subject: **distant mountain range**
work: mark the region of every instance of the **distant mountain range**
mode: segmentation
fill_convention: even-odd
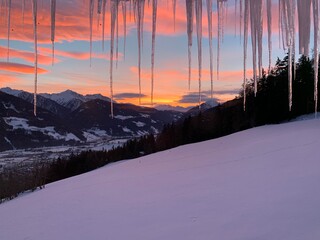
[[[114,103],[114,118],[110,118],[110,99],[99,94],[87,95],[82,95],[70,90],[55,94],[39,94],[37,97],[37,118],[33,114],[33,94],[24,91],[7,88],[2,88],[0,91],[0,151],[13,149],[60,145],[68,145],[81,144],[92,141],[99,141],[102,139],[109,139],[112,137],[128,137],[141,136],[148,133],[158,133],[165,124],[183,118],[184,114],[178,111],[166,110],[160,110],[127,104]]]

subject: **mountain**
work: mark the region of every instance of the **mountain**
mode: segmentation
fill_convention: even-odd
[[[35,240],[74,239],[152,239],[156,240],[171,239],[202,240],[217,239],[240,240],[251,239],[277,239],[288,240],[310,240],[319,239],[320,193],[318,185],[320,178],[320,165],[318,153],[320,130],[320,119],[274,125],[268,125],[240,132],[221,138],[195,144],[187,145],[128,161],[124,161],[109,165],[94,171],[47,185],[45,189],[24,195],[0,206],[0,239],[31,239]]]
[[[173,111],[184,112],[182,113],[186,112],[192,108],[193,107],[183,107],[179,106],[163,105],[157,105],[154,107],[158,110],[160,110],[164,111],[163,110]]]
[[[148,133],[152,133],[157,134],[162,128],[167,123],[178,120],[182,117],[182,113],[171,111],[159,111],[155,109],[136,106],[128,104],[122,104],[114,103],[114,118],[110,118],[110,99],[98,94],[94,95],[82,95],[68,90],[59,94],[42,94],[37,96],[37,118],[33,114],[33,94],[23,91],[3,87],[0,91],[0,151],[21,148],[61,145],[65,145],[83,144],[93,141],[99,141],[104,139],[141,136]]]
[[[197,115],[200,111],[203,112],[207,110],[215,107],[219,105],[219,102],[215,101],[217,100],[212,99],[211,101],[211,99],[201,104],[199,108],[199,105],[190,109],[187,111],[185,113],[186,116],[193,116]]]
[[[97,99],[103,100],[109,102],[110,102],[110,98],[103,96],[100,94],[94,94],[82,95],[70,90],[67,90],[60,93],[56,93],[52,94],[45,93],[39,94],[42,96],[48,99],[50,99],[63,106],[69,109],[74,110],[78,108],[82,103]]]
[[[37,105],[38,107],[49,111],[61,117],[65,117],[66,114],[68,114],[69,110],[65,107],[55,101],[52,100],[41,95],[37,95]],[[0,91],[19,98],[24,100],[32,104],[33,104],[34,100],[34,95],[28,92],[20,90],[15,90],[7,87],[5,88],[1,88]]]

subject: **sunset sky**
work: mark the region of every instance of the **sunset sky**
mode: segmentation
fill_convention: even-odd
[[[70,89],[83,94],[91,93],[100,93],[109,97],[109,75],[110,15],[108,10],[106,15],[105,42],[105,50],[102,49],[102,16],[99,20],[95,10],[94,19],[92,64],[90,68],[89,51],[89,0],[57,0],[55,63],[52,67],[50,32],[50,0],[39,0],[38,28],[39,48],[39,67],[38,92],[59,92]],[[188,70],[187,47],[185,1],[177,0],[176,24],[174,30],[172,8],[171,1],[160,1],[158,3],[158,14],[155,61],[155,78],[154,103],[161,104],[180,105],[184,106],[193,105],[198,102],[197,55],[197,45],[195,31],[194,36],[192,68],[193,66],[191,89],[188,89]],[[7,62],[7,23],[6,8],[1,6],[0,22],[1,26],[0,37],[0,74],[1,82],[0,87],[9,87],[33,92],[34,77],[33,73],[34,55],[32,16],[30,1],[26,1],[25,15],[23,20],[21,0],[12,0],[10,44],[9,62]],[[234,0],[229,0],[224,39],[221,51],[221,64],[220,81],[216,80],[216,72],[214,76],[214,97],[221,102],[233,98],[238,94],[242,84],[243,54],[242,44],[239,35],[239,18],[239,11],[235,17]],[[133,16],[128,13],[127,18],[128,22],[126,52],[123,51],[123,25],[121,10],[119,16],[119,58],[117,66],[114,70],[114,93],[116,101],[138,103],[138,54],[136,29]],[[150,97],[151,85],[150,81],[151,37],[151,6],[146,5],[145,11],[144,42],[142,60],[142,104],[146,105],[150,104]],[[202,88],[205,100],[210,94],[209,57],[206,8],[203,12],[203,75]],[[273,64],[277,57],[283,57],[285,51],[279,47],[277,6],[274,6],[273,23]],[[215,10],[213,17],[214,49],[214,66],[216,66],[216,53],[217,15]],[[265,26],[263,66],[267,67],[268,63],[267,35]],[[252,75],[251,42],[249,41],[248,55],[249,77]]]

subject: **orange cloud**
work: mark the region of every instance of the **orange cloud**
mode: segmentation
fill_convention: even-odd
[[[83,52],[67,51],[55,50],[54,54],[56,55],[54,56],[59,56],[69,58],[81,60],[85,60],[90,59],[90,53],[88,52]],[[110,59],[110,55],[105,53],[92,53],[92,58],[103,59]],[[44,54],[50,54],[52,53],[52,49],[50,48],[40,47],[38,48],[39,52],[40,52]],[[121,53],[119,53],[119,58],[120,60],[123,56],[123,54]],[[116,60],[116,57],[114,57],[114,60]]]
[[[29,51],[15,50],[17,49],[10,48],[9,51],[9,61],[13,58],[17,58],[22,59],[28,62],[33,63],[34,61],[34,53]],[[48,65],[52,63],[52,58],[48,56],[40,54],[38,54],[38,63],[41,64]],[[7,53],[8,49],[0,46],[0,55],[3,56],[7,56]]]
[[[34,67],[29,65],[16,63],[6,62],[0,62],[0,69],[2,70],[19,73],[32,74],[34,73]],[[40,68],[38,68],[38,73],[40,74],[49,72],[47,70]]]

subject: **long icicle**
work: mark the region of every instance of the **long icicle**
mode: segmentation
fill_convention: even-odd
[[[91,68],[92,60],[92,40],[93,24],[93,20],[94,4],[94,0],[90,0],[89,13],[89,19],[90,35],[90,66]]]
[[[7,28],[7,62],[9,62],[10,44],[10,40],[11,26],[11,9],[12,5],[11,0],[8,0],[8,13]]]
[[[192,45],[193,25],[194,19],[193,21],[194,15],[194,0],[186,0],[186,9],[187,23],[187,27],[188,45],[188,88],[190,91],[191,81],[191,74],[192,60],[191,51]]]
[[[174,27],[174,31],[175,30],[176,20],[176,0],[172,0],[173,13],[173,17],[174,25],[173,23]]]
[[[206,1],[207,7],[208,27],[208,33],[209,37],[208,38],[209,42],[209,46],[210,64],[210,81],[211,85],[210,94],[211,100],[213,100],[213,56],[212,35],[212,0],[208,0]]]
[[[156,30],[157,12],[157,0],[153,0],[152,5],[153,9],[152,14],[152,45],[151,62],[151,105],[153,105],[154,89],[154,66],[155,48]]]
[[[51,0],[51,34],[52,50],[52,65],[54,64],[55,54],[54,55],[55,39],[55,30],[56,14],[56,0]]]
[[[201,87],[202,69],[202,0],[196,0],[195,3],[196,22],[197,39],[198,55],[198,82],[199,100],[199,108],[201,108],[201,101],[202,103],[201,94]]]
[[[280,4],[281,18],[281,28],[283,39],[284,48],[288,48],[288,91],[289,111],[291,111],[292,107],[292,78],[293,80],[292,71],[292,60],[294,54],[294,50],[295,46],[294,47],[295,38],[294,40],[295,30],[295,1],[285,0],[283,0],[281,6]]]
[[[318,51],[319,31],[319,4],[318,0],[313,0],[313,9],[314,29],[314,91],[315,111],[315,117],[317,117],[318,107],[318,70],[319,58]]]
[[[299,43],[299,53],[308,56],[309,54],[310,32],[311,26],[311,0],[297,0],[298,15]]]
[[[122,1],[122,7],[123,23],[123,31],[124,37],[123,46],[124,58],[125,60],[126,48],[126,43],[127,27],[127,19],[126,14],[127,16],[127,10],[126,1]]]
[[[254,89],[254,94],[256,97],[257,91],[257,49],[257,31],[256,23],[257,25],[256,18],[256,14],[257,16],[256,9],[256,4],[255,0],[250,0],[250,20],[251,34],[252,52],[252,57],[253,71]]]
[[[269,74],[271,69],[272,51],[272,0],[267,0],[267,17],[268,35],[268,58],[269,62],[268,67],[268,72]]]
[[[227,11],[226,8],[226,4],[227,0],[217,0],[218,21],[218,30],[217,49],[217,80],[219,80],[220,76],[220,58],[221,46],[224,33],[224,26],[225,16]]]
[[[37,49],[38,45],[37,41],[37,0],[32,0],[33,19],[34,37],[34,116],[38,115],[37,114],[37,91],[38,65],[38,53]]]
[[[247,82],[246,75],[246,71],[247,65],[246,67],[247,55],[247,50],[248,40],[249,16],[250,11],[249,10],[249,0],[243,0],[245,1],[244,10],[244,34],[243,39],[244,37],[243,44],[243,48],[244,52],[243,59],[243,97],[244,97],[243,102],[243,108],[245,112],[246,110],[246,86]]]
[[[113,107],[113,71],[114,45],[115,30],[116,24],[116,20],[118,17],[118,10],[119,0],[113,0],[115,1],[111,1],[111,25],[111,30],[110,39],[111,37],[110,44],[110,98],[111,102],[110,100],[111,107],[110,105],[111,111],[111,118],[115,117],[114,116]]]
[[[105,42],[105,25],[106,9],[106,4],[107,0],[103,0],[102,11],[102,49],[104,52]]]
[[[142,37],[143,31],[143,26],[144,10],[144,6],[145,0],[140,0],[135,3],[136,4],[135,8],[136,12],[137,29],[138,45],[138,69],[139,87],[139,104],[141,104],[141,62],[141,56],[143,41]]]

